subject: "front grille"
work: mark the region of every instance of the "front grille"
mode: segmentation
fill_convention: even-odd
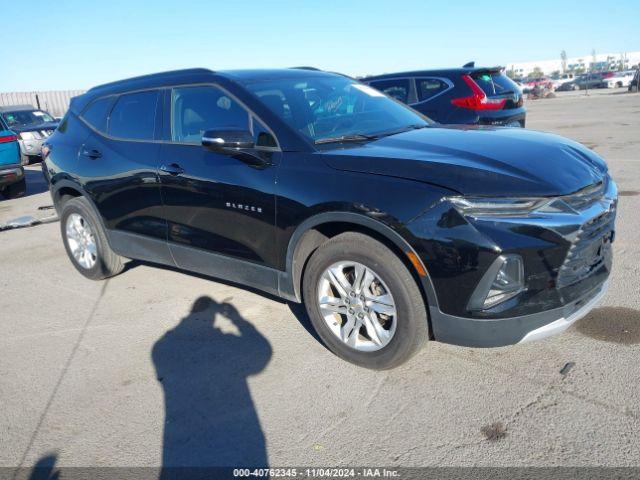
[[[611,243],[613,239],[613,232],[616,206],[614,202],[609,210],[595,217],[583,224],[569,250],[563,264],[559,270],[556,284],[559,289],[576,283],[590,275],[611,259]]]

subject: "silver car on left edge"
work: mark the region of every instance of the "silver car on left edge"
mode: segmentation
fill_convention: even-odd
[[[54,131],[60,122],[45,111],[41,110],[30,105],[13,105],[0,107],[0,115],[9,129],[16,133],[19,142],[21,163],[23,165],[28,165],[33,160],[40,159],[42,151],[42,144]]]

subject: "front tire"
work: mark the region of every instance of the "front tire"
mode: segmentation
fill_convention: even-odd
[[[93,280],[101,280],[116,275],[122,271],[124,267],[123,258],[111,250],[100,222],[96,216],[87,199],[83,197],[79,197],[71,199],[64,203],[60,218],[61,233],[66,251],[74,267],[84,276]]]
[[[417,352],[428,338],[428,322],[425,304],[417,284],[411,273],[397,255],[384,245],[370,237],[359,233],[348,232],[334,237],[319,247],[308,261],[303,277],[303,293],[305,306],[314,328],[329,350],[345,360],[366,368],[381,370],[393,368],[405,362]]]

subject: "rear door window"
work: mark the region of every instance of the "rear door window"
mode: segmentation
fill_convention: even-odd
[[[114,97],[104,97],[106,98],[101,98],[94,101],[84,110],[81,116],[84,120],[97,130],[106,134],[108,115],[114,102]]]
[[[444,81],[444,80],[436,78],[418,78],[416,80],[418,99],[420,102],[428,100],[437,95],[445,91],[449,88],[449,84]]]
[[[370,82],[371,86],[391,97],[407,104],[410,90],[410,79],[390,79],[388,80],[379,80]]]
[[[158,91],[145,91],[143,92],[125,94],[119,97],[109,117],[108,128],[109,135],[117,138],[139,140],[154,140],[156,109],[159,95]]]
[[[479,72],[471,75],[473,79],[480,87],[488,97],[499,96],[508,94],[512,94],[519,91],[517,85],[505,75],[499,72],[492,73],[488,72]]]

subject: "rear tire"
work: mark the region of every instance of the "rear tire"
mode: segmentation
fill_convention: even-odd
[[[2,192],[3,196],[7,199],[13,199],[23,197],[26,193],[26,180],[27,179],[23,178],[17,182],[10,185],[6,186]]]
[[[61,232],[65,249],[74,267],[84,276],[93,280],[101,280],[116,275],[122,271],[124,267],[123,258],[115,253],[110,247],[101,223],[97,217],[87,199],[83,197],[77,197],[66,201],[62,207],[60,218]]]
[[[405,362],[417,353],[428,337],[428,320],[425,304],[415,279],[399,257],[383,244],[366,235],[353,232],[347,232],[332,238],[318,248],[308,261],[303,277],[303,294],[305,306],[314,328],[329,350],[338,356],[352,363],[367,368],[380,370],[393,368]],[[342,272],[341,280],[333,280],[338,277],[332,272]]]

